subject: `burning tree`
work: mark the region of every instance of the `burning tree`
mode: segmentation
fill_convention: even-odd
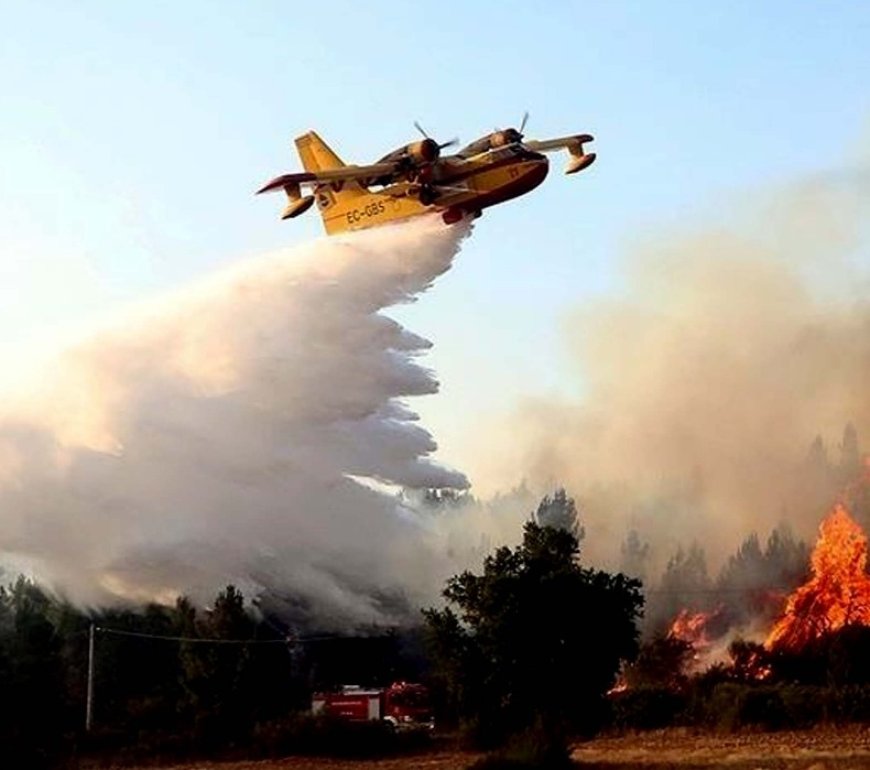
[[[811,557],[811,578],[788,597],[784,614],[772,629],[765,642],[766,649],[798,650],[822,636],[850,625],[870,626],[870,578],[866,573],[868,543],[866,535],[850,515],[844,503],[838,503],[820,526],[819,537]]]
[[[687,676],[698,673],[715,664],[722,664],[731,653],[728,646],[738,632],[760,627],[769,627],[781,613],[787,591],[803,582],[807,577],[810,548],[803,541],[795,539],[788,524],[782,522],[770,534],[763,549],[757,533],[750,533],[722,567],[715,581],[708,577],[703,552],[697,544],[687,551],[681,548],[669,561],[658,591],[652,591],[660,621],[653,631],[653,635],[670,637],[688,645],[692,653],[684,660],[681,674]],[[665,623],[662,617],[662,609],[670,610]]]

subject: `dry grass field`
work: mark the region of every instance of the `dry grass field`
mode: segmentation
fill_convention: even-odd
[[[851,727],[843,729],[820,729],[769,733],[705,734],[681,730],[667,730],[613,738],[601,738],[578,746],[573,755],[581,767],[585,765],[601,770],[663,770],[670,768],[689,770],[696,768],[729,768],[736,770],[870,770],[870,727]]]
[[[682,730],[669,730],[597,739],[576,745],[573,756],[580,770],[692,770],[704,768],[728,768],[732,770],[870,770],[870,727],[852,727],[841,729],[828,728],[794,732],[723,734],[705,734]],[[479,756],[460,752],[440,752],[386,760],[357,761],[309,758],[231,762],[203,762],[162,768],[162,770],[403,770],[408,767],[426,770],[463,770]]]
[[[227,762],[199,762],[191,764],[164,766],[158,770],[404,770],[406,768],[420,768],[424,770],[463,770],[478,756],[470,753],[452,752],[425,754],[385,760],[351,760],[303,757],[291,757],[286,759]],[[157,770],[155,767],[125,768],[125,770]]]

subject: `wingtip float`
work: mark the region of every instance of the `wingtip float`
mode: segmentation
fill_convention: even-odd
[[[510,128],[491,132],[454,153],[444,155],[441,151],[458,141],[439,143],[430,137],[415,123],[423,138],[392,151],[376,162],[368,165],[346,165],[313,130],[300,136],[294,141],[305,172],[279,175],[258,190],[258,194],[283,190],[288,200],[280,218],[289,219],[301,215],[316,203],[328,235],[368,228],[436,211],[448,225],[469,216],[478,217],[484,209],[525,194],[542,183],[550,168],[545,153],[565,149],[569,156],[565,174],[575,174],[591,165],[597,155],[585,152],[584,145],[594,139],[587,133],[544,140],[524,141],[523,131],[527,118],[526,113],[519,129]]]

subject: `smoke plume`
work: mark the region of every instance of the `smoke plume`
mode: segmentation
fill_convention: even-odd
[[[438,220],[425,220],[317,242],[250,261],[192,287],[138,308],[62,351],[32,377],[26,390],[4,393],[0,415],[0,559],[27,569],[77,602],[103,603],[118,598],[168,600],[181,593],[204,599],[231,581],[251,592],[265,588],[295,596],[326,622],[389,622],[390,595],[397,585],[425,590],[406,577],[425,570],[425,557],[415,545],[421,528],[383,484],[412,488],[465,488],[465,477],[430,460],[435,444],[402,399],[437,391],[437,381],[414,358],[430,345],[381,313],[384,308],[412,300],[450,266],[468,227],[445,228]]]
[[[846,479],[854,470],[853,447],[839,445],[850,422],[866,447],[870,441],[870,302],[867,291],[870,179],[865,170],[815,176],[773,193],[752,196],[737,207],[717,211],[718,227],[669,235],[636,246],[626,258],[624,291],[577,308],[566,324],[569,353],[579,373],[576,398],[529,398],[502,422],[503,436],[487,433],[488,452],[468,453],[483,460],[465,467],[471,477],[497,487],[524,478],[537,491],[564,483],[579,499],[588,556],[617,567],[620,544],[632,530],[653,547],[659,570],[678,545],[699,541],[714,566],[754,530],[764,538],[784,518],[799,535],[811,538],[830,502],[831,486],[822,483],[808,452],[817,435],[826,461]]]

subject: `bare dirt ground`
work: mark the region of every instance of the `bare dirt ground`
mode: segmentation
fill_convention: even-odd
[[[703,734],[682,730],[669,730],[598,739],[576,745],[573,755],[579,770],[695,770],[726,767],[730,770],[870,770],[870,726],[839,729],[820,729],[771,733]],[[161,770],[403,770],[408,767],[426,770],[465,770],[479,755],[460,752],[438,752],[394,759],[357,761],[314,758],[303,758],[234,762],[204,762],[166,767]]]
[[[703,768],[728,768],[732,770],[870,770],[870,727],[859,726],[841,729],[833,728],[767,733],[719,734],[701,734],[683,730],[657,731],[613,738],[601,738],[577,746],[572,756],[580,765],[603,770],[691,770]]]
[[[384,760],[350,760],[302,757],[293,757],[282,759],[233,762],[199,762],[191,764],[166,766],[158,770],[403,770],[407,768],[420,768],[424,770],[463,770],[480,755],[459,752],[426,753],[424,754]],[[152,768],[128,768],[125,770],[157,770]]]

